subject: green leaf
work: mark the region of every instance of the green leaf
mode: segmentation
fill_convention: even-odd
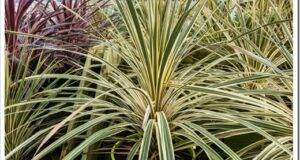
[[[156,113],[157,117],[156,130],[156,135],[158,143],[160,159],[176,160],[175,159],[175,158],[173,146],[172,139],[168,122],[164,113],[162,112],[158,112]]]
[[[147,124],[144,132],[143,138],[141,144],[141,146],[139,156],[139,160],[148,160],[148,156],[150,147],[152,141],[151,141],[153,129],[154,124],[154,120],[150,119]]]
[[[94,133],[81,143],[63,158],[63,160],[72,160],[76,158],[84,149],[93,144],[105,138],[107,138],[117,134],[126,130],[124,127],[131,125],[127,123],[122,123],[120,124],[114,125],[100,130]]]
[[[182,128],[185,132],[185,133],[176,132],[177,135],[180,135],[185,137],[189,139],[204,150],[207,156],[210,157],[211,160],[222,160],[223,158],[214,150],[207,144],[203,141],[201,137],[196,134],[193,130],[185,125],[180,123],[176,123],[176,125]]]

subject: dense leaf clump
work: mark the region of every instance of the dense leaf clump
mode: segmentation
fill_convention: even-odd
[[[292,22],[292,7],[289,1],[257,0],[244,1],[210,0],[203,1],[183,0],[119,0],[103,2],[85,1],[70,1],[66,0],[58,7],[63,7],[62,13],[72,15],[82,32],[78,35],[91,38],[87,44],[81,42],[81,38],[72,38],[73,32],[67,33],[68,40],[75,48],[56,42],[51,48],[48,44],[39,45],[38,52],[34,47],[20,44],[18,40],[21,33],[15,33],[14,28],[6,28],[8,36],[7,45],[7,56],[17,53],[17,64],[7,59],[6,86],[6,105],[5,110],[6,126],[6,158],[20,160],[60,159],[67,160],[80,158],[84,160],[109,159],[148,160],[202,159],[219,160],[227,159],[242,160],[252,159],[259,160],[286,160],[292,157],[293,146],[292,123],[293,119],[292,100],[293,95]],[[62,53],[84,57],[80,60],[68,59],[69,68],[63,70],[59,67],[62,59],[54,58],[49,61],[47,53],[52,54]],[[84,4],[84,11],[70,7],[73,2]],[[39,35],[47,39],[61,35],[59,30],[50,35]],[[94,2],[99,5],[87,5]],[[54,1],[49,1],[53,7]]]

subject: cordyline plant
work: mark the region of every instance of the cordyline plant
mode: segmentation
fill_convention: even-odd
[[[90,0],[63,0],[60,2],[56,0],[6,0],[5,5],[5,12],[6,46],[10,56],[10,59],[18,61],[21,56],[20,54],[21,46],[39,47],[42,46],[56,47],[57,46],[66,48],[64,49],[74,50],[87,49],[91,44],[91,40],[87,32],[87,28],[89,27],[89,21],[95,12],[95,9],[91,9],[90,5],[97,5],[99,8],[107,6],[108,1],[99,1],[91,3]],[[50,64],[54,57],[79,59],[78,55],[71,54],[68,52],[57,52],[53,53],[47,53],[51,55],[48,61]],[[32,58],[39,57],[40,50],[36,50]]]
[[[64,74],[46,74],[24,77],[23,81],[31,81],[41,79],[65,80],[62,86],[45,88],[37,93],[49,99],[37,97],[6,106],[7,110],[29,104],[55,103],[47,109],[56,111],[59,115],[55,122],[40,128],[36,133],[13,149],[7,152],[7,159],[11,158],[35,142],[35,152],[26,155],[35,160],[43,159],[48,155],[57,155],[56,159],[70,160],[75,159],[134,159],[145,160],[206,159],[215,160],[232,159],[237,160],[246,159],[264,160],[269,159],[284,160],[292,157],[292,82],[292,65],[291,61],[292,45],[290,19],[291,6],[286,2],[275,2],[270,0],[258,2],[254,1],[241,3],[233,2],[216,3],[212,0],[203,1],[143,0],[114,0],[115,4],[126,28],[116,27],[111,32],[112,39],[90,51],[83,66],[74,62],[78,69]],[[274,12],[269,17],[258,11],[266,6]],[[85,54],[75,51],[68,51],[83,56]],[[66,51],[62,48],[55,48],[59,51]]]
[[[38,59],[32,59],[32,49],[27,49],[23,47],[21,52],[26,52],[30,55],[27,58],[21,57],[19,63],[15,67],[15,72],[12,72],[8,65],[9,61],[6,53],[6,63],[5,84],[6,88],[5,97],[5,149],[8,154],[8,152],[13,153],[10,159],[27,159],[27,155],[32,154],[39,143],[38,139],[34,142],[30,141],[32,135],[35,134],[42,134],[38,130],[42,128],[48,128],[50,131],[49,125],[57,123],[62,119],[56,118],[53,120],[49,119],[45,123],[45,120],[53,115],[57,114],[57,110],[55,108],[55,102],[35,103],[33,99],[40,98],[47,98],[56,97],[56,93],[45,96],[39,92],[51,88],[57,88],[61,86],[65,86],[68,82],[58,83],[59,79],[52,80],[41,78],[43,74],[50,74],[55,71],[60,60],[59,59],[46,66],[48,67],[42,67],[47,60],[47,57],[41,53]],[[21,144],[28,143],[29,140],[31,145],[25,148],[19,148]],[[31,67],[32,60],[36,66],[33,70]],[[51,108],[48,107],[50,104]],[[21,55],[26,55],[22,53]]]

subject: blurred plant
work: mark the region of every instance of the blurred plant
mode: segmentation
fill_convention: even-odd
[[[6,59],[5,90],[5,151],[7,153],[7,159],[27,160],[40,142],[43,136],[50,130],[52,125],[60,121],[60,117],[56,116],[62,112],[58,109],[61,107],[62,103],[58,105],[54,102],[55,97],[59,97],[59,94],[43,92],[45,90],[52,88],[58,88],[66,85],[69,81],[60,81],[59,78],[51,79],[46,79],[42,78],[44,74],[51,74],[55,71],[60,60],[55,61],[51,63],[46,67],[42,67],[47,60],[47,56],[43,56],[42,52],[38,58],[39,59],[31,59],[32,50],[29,48],[23,46],[21,52],[29,53],[28,58],[20,57],[20,61],[15,67],[14,73],[8,66],[9,61]],[[31,63],[34,63],[35,68],[31,68]],[[31,141],[33,135],[35,135],[34,141]],[[26,54],[20,54],[24,56]],[[54,120],[53,117],[57,117]]]
[[[57,47],[64,48],[68,50],[76,50],[82,52],[93,44],[87,31],[90,26],[89,21],[95,12],[96,9],[107,6],[108,0],[102,0],[91,3],[87,3],[91,0],[63,0],[60,2],[56,0],[11,0],[6,0],[5,5],[5,18],[6,40],[6,44],[10,59],[18,61],[20,57],[20,45],[26,45],[32,47],[41,47],[45,46],[50,47]],[[79,59],[78,55],[66,51],[62,52],[53,52],[51,50],[48,62],[52,61],[54,57]],[[42,50],[36,50],[32,58],[39,55]],[[98,8],[90,6],[97,5]],[[69,61],[62,61],[66,63]]]

